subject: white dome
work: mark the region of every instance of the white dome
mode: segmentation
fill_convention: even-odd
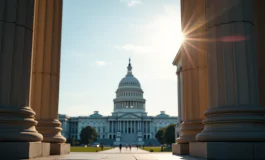
[[[128,69],[127,74],[120,82],[119,84],[119,88],[126,88],[126,87],[130,88],[132,87],[141,88],[140,81],[139,83],[138,79],[135,78],[132,73],[132,67],[130,61],[129,62],[127,69]]]
[[[118,88],[116,92],[116,98],[112,101],[114,101],[114,112],[138,112],[145,113],[145,100],[143,97],[143,93],[144,93],[141,87],[140,83],[137,78],[134,77],[132,73],[132,67],[129,58],[129,64],[127,68],[128,69],[127,72],[126,76],[120,81]]]
[[[130,87],[133,86],[141,88],[140,82],[132,75],[127,75],[120,81],[119,85],[119,89],[121,87],[126,87],[126,86]]]

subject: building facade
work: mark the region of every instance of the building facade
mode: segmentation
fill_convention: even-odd
[[[142,89],[139,81],[133,76],[132,71],[132,67],[130,61],[127,68],[127,73],[125,77],[120,81],[118,88],[116,91],[116,96],[113,101],[114,105],[114,109],[111,116],[105,116],[101,115],[98,111],[94,111],[94,113],[89,116],[69,117],[65,115],[59,115],[59,120],[61,121],[63,130],[62,134],[66,137],[71,137],[76,139],[80,139],[79,135],[84,127],[89,126],[94,127],[98,134],[99,134],[98,139],[106,144],[112,144],[116,145],[120,144],[144,144],[148,145],[154,144],[158,144],[155,138],[155,134],[159,129],[167,126],[170,124],[177,124],[179,118],[167,115],[165,111],[161,111],[157,116],[148,116],[145,104],[144,93]]]

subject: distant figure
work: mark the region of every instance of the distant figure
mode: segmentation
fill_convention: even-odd
[[[104,145],[102,143],[101,147],[101,151],[105,150],[104,149]]]
[[[127,152],[128,145],[126,143],[126,150]]]
[[[122,146],[122,144],[119,145],[120,152],[121,152]]]
[[[136,145],[137,151],[138,149],[138,145]]]
[[[130,150],[131,152],[131,147],[133,146],[129,145]]]

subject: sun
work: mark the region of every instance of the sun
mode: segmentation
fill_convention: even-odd
[[[182,44],[185,40],[186,38],[184,33],[181,33],[179,39],[180,44]]]

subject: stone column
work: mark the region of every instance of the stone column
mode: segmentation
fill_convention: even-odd
[[[151,132],[151,120],[149,123],[149,132],[151,135],[152,130]],[[151,137],[151,136],[150,135],[150,137]]]
[[[119,121],[119,132],[121,132],[121,121]]]
[[[204,118],[204,113],[208,106],[207,99],[208,92],[207,91],[207,68],[205,47],[206,45],[204,40],[205,34],[205,5],[200,4],[205,4],[204,0],[182,0],[181,2],[182,30],[186,38],[181,47],[178,54],[181,54],[182,65],[183,87],[183,105],[184,113],[183,118],[184,120],[181,125],[181,136],[177,140],[177,147],[174,154],[189,154],[189,142],[196,142],[196,134],[203,130],[203,126],[202,121]]]
[[[125,134],[126,132],[126,121],[123,121],[124,130],[123,128]]]
[[[135,133],[135,121],[133,119],[132,123],[133,133]]]
[[[113,131],[114,127],[113,129],[114,125],[113,121],[111,121],[112,127],[111,131],[113,132],[111,133],[114,133],[114,129]]]
[[[44,136],[43,142],[47,142],[51,143],[51,154],[64,154],[70,152],[70,145],[65,144],[66,140],[61,134],[62,129],[60,121],[58,119],[59,83],[60,67],[60,59],[61,35],[62,13],[62,0],[35,0],[34,27],[33,42],[33,46],[32,67],[32,71],[30,97],[30,103],[32,107],[36,112],[36,119],[40,122],[37,126],[38,131]]]
[[[11,158],[15,159],[36,157],[41,155],[41,152],[34,152],[37,150],[41,150],[41,143],[32,143],[35,142],[40,142],[43,137],[36,131],[35,126],[37,125],[37,121],[35,121],[35,112],[29,107],[29,95],[30,73],[31,64],[32,34],[34,4],[34,0],[19,1],[1,0],[0,3],[0,123],[0,154],[2,158]]]
[[[255,9],[253,6],[254,1],[244,1],[238,0],[230,1],[226,0],[222,1],[214,0],[212,1],[207,1],[206,12],[207,24],[207,39],[211,39],[207,49],[208,54],[209,88],[209,108],[205,114],[206,118],[203,122],[205,125],[203,131],[196,136],[197,141],[201,142],[194,145],[193,155],[206,157],[210,159],[265,159],[265,152],[258,149],[264,147],[265,133],[265,108],[260,107],[259,96],[258,79],[257,56],[256,37],[254,15]],[[243,150],[245,152],[237,152]],[[201,155],[202,152],[206,154]]]
[[[130,121],[131,133],[133,133],[132,130],[133,126],[131,125],[133,125],[132,122],[133,121]]]
[[[181,100],[182,102],[181,89],[181,84],[182,86],[180,78],[180,73],[181,69],[179,67],[177,72],[178,86],[178,118],[179,124],[177,125],[181,124],[182,120],[182,114],[181,116],[182,111]]]

